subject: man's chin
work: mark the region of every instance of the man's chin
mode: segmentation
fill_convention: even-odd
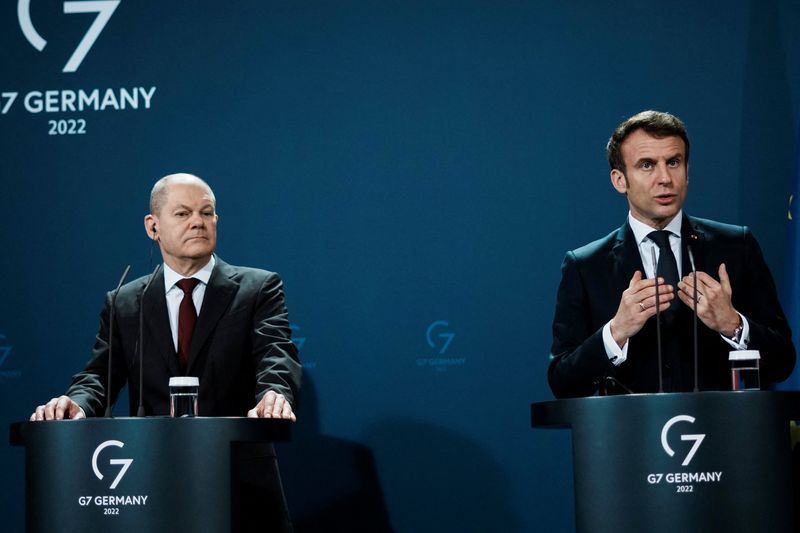
[[[195,246],[187,247],[184,251],[183,256],[187,258],[197,260],[205,258],[210,258],[214,251],[213,247],[208,246],[206,241],[206,246]]]

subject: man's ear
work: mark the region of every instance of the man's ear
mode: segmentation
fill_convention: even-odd
[[[610,177],[612,185],[620,194],[626,194],[628,186],[626,177],[623,172],[617,169],[613,169],[610,174]]]
[[[151,214],[149,214],[144,217],[144,226],[148,236],[150,238],[153,240],[158,240],[158,228],[157,219]]]

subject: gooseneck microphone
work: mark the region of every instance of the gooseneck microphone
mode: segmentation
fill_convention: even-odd
[[[660,318],[661,314],[660,308],[659,285],[657,267],[657,260],[655,250],[655,246],[651,250],[652,263],[654,271],[655,287],[656,290],[655,295],[656,317],[657,349],[659,384],[659,393],[663,393],[662,353],[661,330],[661,322]]]
[[[111,385],[114,337],[115,304],[118,294],[130,270],[130,265],[127,265],[122,275],[116,288],[111,295],[111,306],[109,316],[109,321],[108,360],[108,374],[106,386],[106,404],[105,417],[110,419],[112,410],[111,399]]]
[[[698,320],[697,307],[698,299],[697,274],[693,254],[690,246],[687,244],[687,250],[693,276],[693,300],[694,304],[693,309],[693,344],[694,366],[694,392],[699,392],[698,379]]]
[[[144,298],[152,282],[155,278],[161,267],[161,262],[155,268],[151,276],[148,280],[140,296],[139,301],[138,332],[138,336],[137,349],[139,361],[139,403],[136,417],[144,417],[145,415],[143,404],[143,310]]]

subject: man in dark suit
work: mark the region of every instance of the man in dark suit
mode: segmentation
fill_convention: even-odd
[[[659,390],[656,330],[656,270],[661,283],[658,296],[662,323],[662,373],[665,392],[689,391],[694,389],[693,334],[694,278],[691,274],[690,249],[697,268],[698,358],[699,389],[704,390],[731,390],[729,352],[733,350],[760,350],[761,383],[786,380],[795,365],[795,353],[790,330],[776,295],[775,284],[756,241],[749,229],[687,216],[681,211],[688,191],[689,139],[684,125],[675,115],[647,110],[620,123],[609,141],[607,149],[613,187],[627,197],[630,212],[624,225],[603,238],[565,254],[553,325],[553,341],[547,378],[556,398],[590,396],[596,393],[655,392]]]
[[[75,375],[66,393],[36,408],[30,420],[77,418],[102,415],[108,398],[113,404],[122,386],[128,383],[131,415],[138,410],[140,385],[143,389],[142,402],[146,415],[169,415],[169,377],[186,375],[199,377],[198,413],[203,416],[245,416],[296,420],[294,408],[300,385],[301,369],[295,345],[291,341],[291,334],[280,277],[273,272],[229,265],[215,255],[217,216],[215,197],[210,187],[198,177],[186,174],[175,174],[164,177],[155,184],[151,193],[150,212],[143,220],[149,237],[158,242],[165,263],[144,292],[151,275],[130,282],[120,289],[114,306],[113,349],[111,385],[107,387],[110,324],[112,299],[110,293],[106,299],[92,356],[84,370]],[[265,464],[267,496],[275,504],[279,517],[273,529],[283,531],[290,530],[271,446],[252,456],[272,459]],[[139,380],[139,331],[140,303],[144,323],[142,333],[143,379]],[[269,506],[271,501],[261,501],[256,505]]]

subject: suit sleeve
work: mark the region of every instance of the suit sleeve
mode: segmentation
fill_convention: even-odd
[[[548,382],[555,397],[561,398],[591,396],[597,391],[599,379],[604,376],[613,375],[617,370],[609,360],[603,343],[602,329],[606,322],[596,324],[591,315],[592,309],[580,269],[580,264],[573,252],[568,252],[562,265],[562,278],[559,286],[553,323],[553,340],[548,371]]]
[[[108,293],[100,317],[100,323],[91,357],[83,370],[73,376],[71,384],[65,394],[78,404],[88,417],[103,415],[106,404],[106,383],[108,379],[109,340],[109,332],[111,301],[111,293]],[[122,343],[118,335],[118,325],[115,325],[114,358],[112,362],[112,384],[111,405],[115,403],[120,390],[126,384],[127,374],[124,358],[121,354],[123,348]]]
[[[260,401],[261,397],[270,390],[283,394],[296,411],[302,372],[297,349],[291,338],[291,332],[281,279],[278,274],[270,273],[258,291],[252,336],[253,355],[256,371],[256,400]]]
[[[761,359],[760,364],[762,382],[780,382],[789,377],[795,365],[796,355],[790,328],[778,299],[774,280],[765,261],[759,245],[749,228],[744,228],[744,259],[743,263],[745,283],[737,285],[737,289],[733,293],[733,304],[748,320],[750,327],[750,337],[748,348],[760,351]]]

